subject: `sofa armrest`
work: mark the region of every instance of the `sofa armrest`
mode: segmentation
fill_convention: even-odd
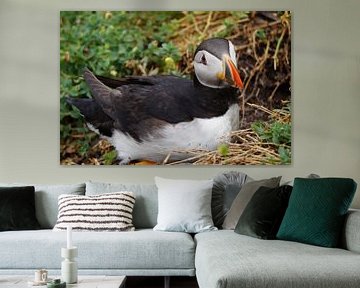
[[[360,253],[360,210],[349,210],[345,220],[343,234],[343,248],[347,249],[347,250]]]

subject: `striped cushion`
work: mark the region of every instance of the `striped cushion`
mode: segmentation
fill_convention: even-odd
[[[59,210],[57,223],[54,228],[55,231],[64,230],[70,225],[74,231],[133,231],[134,227],[132,221],[132,213],[135,201],[135,197],[133,192],[117,192],[113,193],[108,193],[99,195],[87,196],[68,195],[64,194],[59,196],[58,201]]]

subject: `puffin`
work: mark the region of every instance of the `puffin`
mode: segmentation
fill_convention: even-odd
[[[131,161],[145,160],[163,164],[165,159],[173,161],[185,159],[189,157],[188,151],[196,149],[214,150],[222,143],[229,140],[231,131],[238,129],[239,125],[239,114],[238,91],[244,87],[237,66],[235,47],[231,41],[223,38],[210,38],[201,42],[195,51],[193,61],[194,70],[192,80],[172,75],[132,76],[117,79],[94,75],[89,69],[85,68],[83,73],[84,79],[90,90],[92,98],[83,98],[67,97],[67,102],[76,107],[84,118],[89,128],[107,140],[115,147],[120,164],[127,164]]]

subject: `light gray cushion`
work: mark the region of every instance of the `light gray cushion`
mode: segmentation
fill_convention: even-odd
[[[191,233],[196,233],[218,229],[213,224],[211,213],[211,203],[213,180],[203,180],[199,181],[195,180],[184,180],[166,179],[158,177],[155,177],[155,182],[158,188],[158,195],[159,211],[157,219],[157,224],[153,230],[186,232]]]
[[[168,269],[166,270],[194,269],[195,245],[191,236],[185,233],[152,231],[154,230],[150,229],[128,232],[72,232],[73,245],[78,247],[78,255],[77,259],[79,270],[90,271],[95,269],[122,270],[151,270]],[[61,247],[66,247],[66,231],[62,232],[55,232],[51,230],[24,231],[19,231],[10,233],[6,232],[1,232],[0,243],[0,269],[28,269],[35,270],[40,268],[53,269],[60,269],[62,259],[61,256]]]
[[[85,193],[85,183],[79,184],[73,184],[53,185],[49,185],[25,184],[27,186],[35,186],[35,202],[36,216],[40,224],[42,229],[49,229],[54,227],[56,223],[58,214],[58,198],[61,194],[84,195]],[[19,183],[0,183],[0,186],[24,186],[24,184]]]
[[[218,174],[214,179],[214,183],[212,191],[212,204],[211,202],[213,222],[216,227],[221,228],[225,218],[234,200],[239,192],[241,188],[245,183],[254,180],[246,174],[241,172],[233,171],[228,171]]]
[[[131,184],[92,182],[86,182],[86,195],[96,195],[106,193],[122,191],[130,191],[134,193],[136,200],[133,212],[133,223],[136,229],[147,228],[152,228],[157,224],[158,202],[157,189],[156,185],[152,184]]]
[[[222,230],[195,235],[196,249],[195,265],[198,283],[200,288],[262,288],[266,287],[287,288],[337,288],[341,287],[348,288],[358,287],[360,280],[360,254],[341,249],[320,247],[287,241],[258,239],[247,236],[237,234],[230,230]]]
[[[360,210],[352,209],[350,209],[347,213],[343,231],[342,243],[344,248],[354,252],[360,253]]]
[[[71,226],[74,231],[91,231],[95,232],[104,231],[115,231],[119,232],[126,231],[131,231],[135,230],[132,221],[132,215],[135,199],[133,192],[121,191],[123,192],[117,192],[88,196],[71,195],[65,194],[59,196],[59,208],[58,219],[53,231],[67,230],[68,226]]]
[[[224,220],[223,229],[230,229],[234,230],[239,219],[244,210],[254,194],[262,186],[272,188],[278,187],[281,179],[281,177],[275,177],[273,178],[260,180],[256,181],[252,181],[247,183],[243,185],[240,191],[234,200],[229,211],[228,212]]]

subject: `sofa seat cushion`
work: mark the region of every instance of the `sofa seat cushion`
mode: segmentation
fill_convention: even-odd
[[[242,287],[257,288],[269,287],[282,288],[325,287],[329,288],[346,287],[356,287],[360,281],[360,254],[341,249],[319,247],[295,242],[276,240],[264,240],[237,234],[230,230],[213,231],[195,235],[196,249],[195,266],[198,283],[200,288],[235,288]]]
[[[77,260],[79,270],[103,269],[132,270],[143,269],[194,269],[195,245],[191,236],[185,233],[152,231],[152,229],[146,229],[130,232],[73,232],[73,244],[78,247],[78,255]],[[62,259],[60,254],[61,252],[61,247],[66,247],[66,232],[60,232],[49,230],[32,230],[30,231],[2,232],[0,239],[0,269],[31,269],[35,270],[40,268],[53,269],[60,269]]]

